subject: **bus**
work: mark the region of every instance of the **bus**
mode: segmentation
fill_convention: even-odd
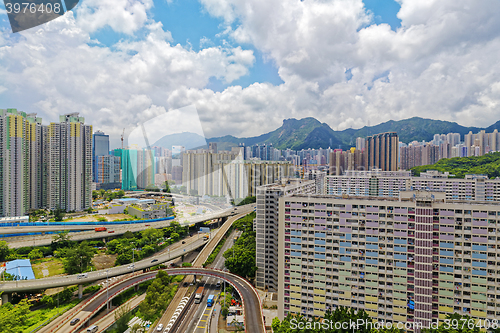
[[[214,302],[214,295],[209,295],[207,299],[207,307],[212,307]]]

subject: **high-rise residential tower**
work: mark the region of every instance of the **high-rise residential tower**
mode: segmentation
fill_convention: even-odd
[[[97,170],[98,164],[98,156],[105,156],[109,155],[109,135],[107,135],[101,131],[96,131],[92,137],[92,160],[93,164],[92,166],[93,180],[95,183],[99,183]]]
[[[376,168],[386,171],[394,171],[398,170],[398,162],[399,140],[396,132],[387,132],[367,137],[366,141],[367,159],[365,163],[366,170],[370,170]]]
[[[92,170],[92,126],[84,124],[84,117],[79,117],[79,113],[71,113],[60,116],[60,123],[50,123],[48,136],[49,148],[49,209],[55,209],[58,207],[66,211],[76,211],[90,208],[92,196],[91,190]]]

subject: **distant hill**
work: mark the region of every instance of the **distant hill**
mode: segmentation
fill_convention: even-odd
[[[428,119],[417,117],[397,121],[390,121],[373,126],[366,126],[360,129],[347,129],[343,131],[336,132],[339,138],[345,143],[346,143],[354,137],[365,137],[376,134],[386,132],[398,132],[400,142],[408,143],[414,141],[432,141],[434,134],[458,133],[462,136],[470,131],[476,133],[483,128],[471,127],[465,127],[460,125],[455,122]],[[500,129],[500,121],[496,124],[489,127]]]
[[[172,150],[172,146],[183,146],[187,149],[192,149],[198,147],[202,147],[206,148],[207,143],[204,137],[200,135],[194,133],[186,132],[181,133],[177,133],[164,136],[158,140],[150,146],[157,146]]]
[[[427,165],[415,167],[411,169],[414,175],[418,176],[422,172],[429,170],[437,170],[443,172],[448,172],[456,178],[464,178],[466,174],[486,174],[490,178],[500,177],[500,152],[498,153],[491,153],[478,157],[468,157],[444,159],[439,160],[438,162],[432,165]]]
[[[271,132],[254,137],[246,138],[238,138],[230,135],[207,139],[207,142],[217,142],[219,149],[229,149],[243,142],[247,146],[258,144],[271,143],[275,148],[284,149],[288,148],[296,150],[311,148],[338,148],[347,149],[355,145],[356,137],[364,137],[385,132],[397,132],[401,141],[407,143],[414,141],[432,141],[434,134],[458,133],[462,136],[470,131],[476,133],[484,128],[470,127],[465,127],[453,122],[420,118],[415,117],[398,121],[390,121],[373,126],[368,126],[358,129],[348,129],[341,131],[333,131],[327,123],[322,123],[314,118],[309,117],[298,120],[293,118],[284,120],[282,126]],[[491,132],[495,129],[500,130],[500,120],[487,128],[485,132]]]

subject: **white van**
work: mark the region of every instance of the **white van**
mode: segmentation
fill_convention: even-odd
[[[94,326],[88,327],[86,332],[89,333],[96,333],[98,330],[98,326],[96,325],[92,325]]]
[[[86,273],[82,274],[78,274],[77,276],[77,279],[81,279],[89,277],[88,276],[88,274]]]

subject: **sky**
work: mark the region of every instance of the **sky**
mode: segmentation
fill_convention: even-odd
[[[46,124],[57,120],[60,113],[79,112],[93,128],[110,134],[111,146],[118,147],[122,131],[132,134],[139,124],[154,123],[163,128],[176,128],[181,109],[196,110],[204,133],[208,137],[231,135],[242,137],[259,135],[281,126],[283,119],[313,117],[337,130],[360,127],[417,116],[457,122],[462,125],[484,127],[500,120],[500,19],[500,2],[496,0],[330,0],[81,0],[74,10],[55,20],[20,33],[12,33],[4,7],[0,3],[0,108],[15,108],[41,116]]]

